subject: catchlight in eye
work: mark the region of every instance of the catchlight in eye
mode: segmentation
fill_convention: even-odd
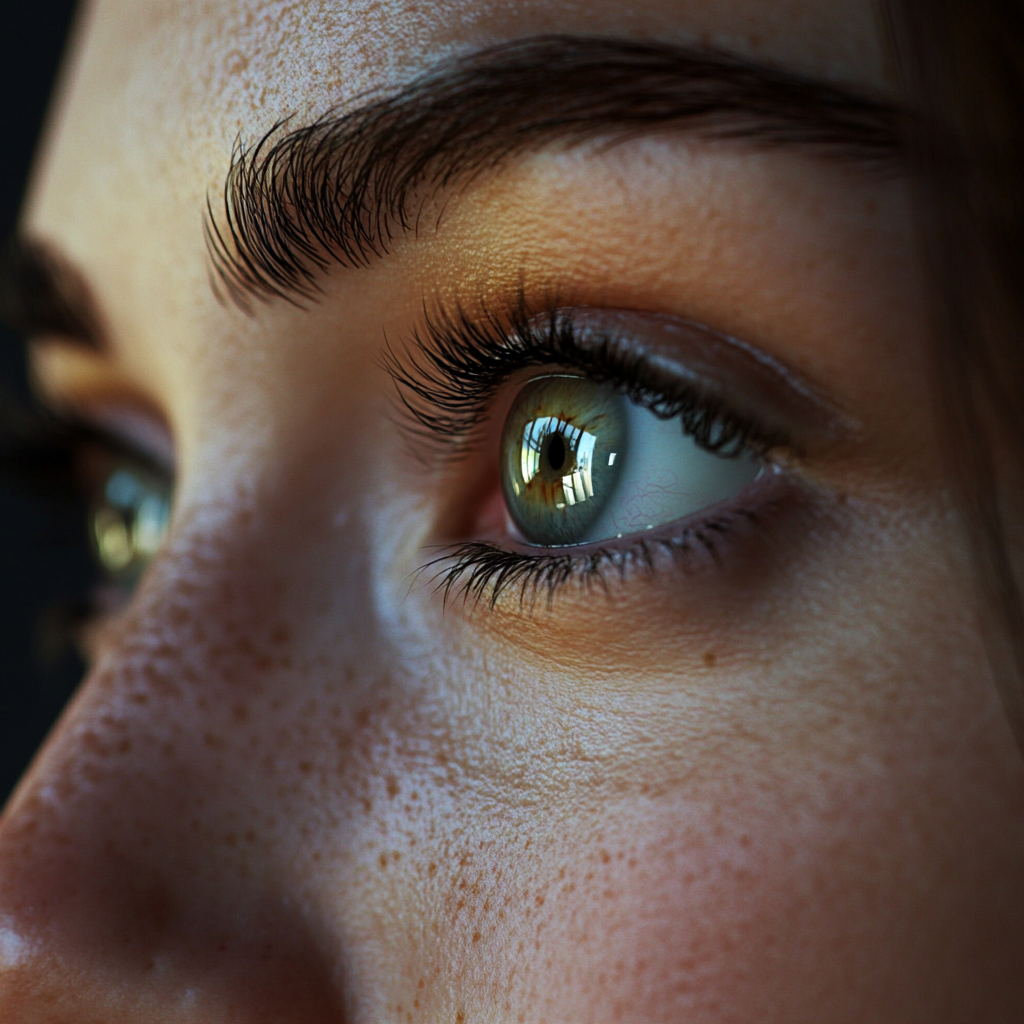
[[[507,419],[501,443],[502,488],[510,518],[526,543],[547,547],[581,544],[637,533],[689,516],[737,493],[756,478],[764,466],[761,459],[748,452],[717,453],[703,448],[683,430],[680,417],[662,418],[629,400],[610,385],[596,383],[582,376],[552,375],[531,380],[518,394]]]

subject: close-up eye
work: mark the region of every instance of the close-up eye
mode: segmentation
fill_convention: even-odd
[[[627,536],[686,517],[737,494],[760,474],[764,462],[746,450],[718,452],[700,446],[694,437],[685,433],[679,417],[664,418],[630,400],[610,384],[598,384],[580,376],[559,374],[532,379],[519,393],[507,417],[501,441],[501,484],[509,516],[525,543],[547,547],[583,544]]]

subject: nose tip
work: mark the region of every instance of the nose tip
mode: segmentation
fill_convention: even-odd
[[[135,671],[121,668],[88,683],[0,819],[0,1022],[14,1024],[190,1024],[339,1023],[343,1018],[339,959],[331,936],[301,910],[292,871],[269,832],[245,826],[261,796],[225,777],[216,759],[225,754],[204,742],[203,718],[178,689],[140,686]],[[148,693],[145,704],[131,698]]]
[[[270,879],[253,879],[251,872],[230,873],[184,856],[156,835],[148,842],[142,829],[133,837],[128,829],[85,829],[75,806],[48,807],[43,785],[31,779],[28,790],[0,823],[0,1021],[16,1024],[117,1024],[135,1022],[264,1024],[340,1022],[343,1014],[327,945]]]
[[[39,801],[30,796],[4,820],[0,833],[0,1021],[68,1024],[138,1022],[259,1024],[286,1021],[316,1024],[341,1021],[339,1000],[325,946],[308,924],[269,883],[203,873],[202,866],[184,861],[179,852],[170,856],[121,832],[93,842],[80,829],[73,835],[43,821]]]

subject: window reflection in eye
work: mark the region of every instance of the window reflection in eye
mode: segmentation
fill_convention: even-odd
[[[679,418],[662,418],[626,398],[608,384],[598,384],[580,376],[554,375],[534,379],[521,390],[507,418],[501,444],[502,486],[509,515],[527,543],[549,547],[597,542],[646,530],[687,517],[735,495],[760,474],[764,462],[745,450],[723,454],[706,450],[684,432]]]

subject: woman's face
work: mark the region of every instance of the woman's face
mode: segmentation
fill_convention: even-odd
[[[128,606],[91,630],[92,673],[8,807],[0,829],[0,1017],[19,1022],[773,1022],[1018,1021],[1024,1014],[1024,771],[984,658],[965,555],[951,515],[928,392],[927,315],[889,112],[893,81],[868,0],[419,3],[103,0],[88,5],[23,222],[24,235],[45,244],[90,336],[41,333],[32,350],[39,390],[54,407],[99,426],[159,464],[173,449],[174,511],[167,537]],[[272,174],[257,154],[222,199],[236,139],[250,147],[284,118]],[[293,133],[337,106],[363,112],[304,136]],[[751,63],[702,60],[709,47]]]

